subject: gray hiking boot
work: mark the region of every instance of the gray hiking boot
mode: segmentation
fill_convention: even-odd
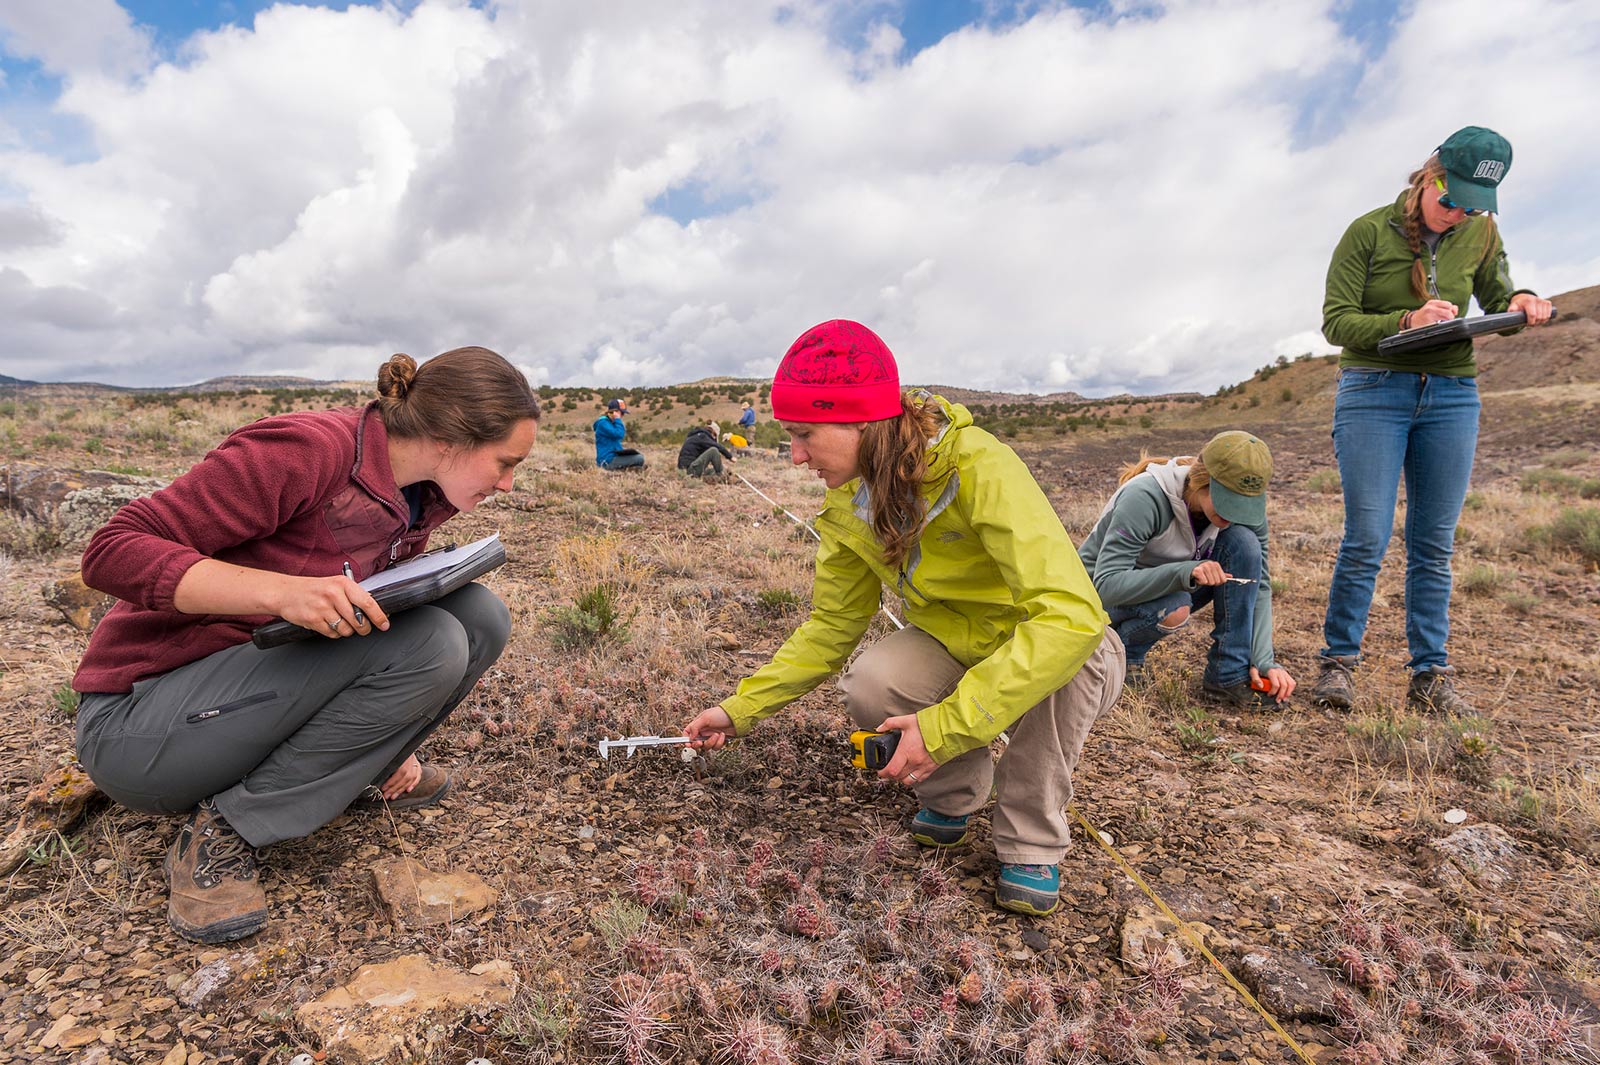
[[[1138,692],[1147,690],[1153,684],[1153,677],[1147,665],[1141,661],[1137,663],[1126,663],[1124,684],[1128,690]]]
[[[1348,710],[1354,705],[1355,691],[1353,680],[1353,669],[1357,661],[1355,657],[1325,656],[1319,658],[1321,672],[1310,690],[1313,702],[1341,710]]]
[[[1433,667],[1412,673],[1407,695],[1408,707],[1420,713],[1431,713],[1455,717],[1472,717],[1476,712],[1472,705],[1454,690],[1450,677],[1453,671],[1450,667]]]

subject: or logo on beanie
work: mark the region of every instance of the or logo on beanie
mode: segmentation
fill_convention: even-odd
[[[813,401],[811,405],[814,408],[824,410],[830,410],[836,405],[833,401],[818,399]]]

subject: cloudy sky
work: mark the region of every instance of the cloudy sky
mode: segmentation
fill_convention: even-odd
[[[229,372],[366,378],[391,350],[423,356],[466,343],[499,349],[540,383],[620,386],[682,382],[714,374],[767,375],[797,333],[823,318],[854,317],[874,327],[898,354],[906,380],[1037,391],[1211,390],[1282,354],[1325,349],[1317,330],[1327,255],[1350,219],[1394,198],[1408,172],[1459,125],[1492,125],[1514,142],[1516,162],[1501,192],[1501,219],[1518,283],[1549,293],[1600,282],[1599,5],[1591,0],[1156,0],[831,0],[513,0],[314,4],[210,0],[0,0],[0,372],[27,379],[178,385]]]

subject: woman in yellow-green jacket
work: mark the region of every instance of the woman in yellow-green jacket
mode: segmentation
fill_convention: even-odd
[[[892,587],[904,600],[907,626],[864,651],[839,681],[850,714],[860,727],[900,733],[896,755],[878,775],[913,787],[921,807],[911,822],[912,836],[925,846],[946,847],[966,841],[970,817],[997,794],[991,832],[1000,864],[997,904],[1022,913],[1048,914],[1059,904],[1058,864],[1071,838],[1063,808],[1072,796],[1071,776],[1090,726],[1115,700],[1123,680],[1125,656],[1078,555],[1042,490],[1013,451],[973,424],[966,409],[920,391],[901,395],[895,359],[881,339],[859,323],[836,320],[809,329],[791,347],[777,370],[771,394],[774,415],[791,435],[793,461],[814,471],[826,487],[810,616],[766,664],[719,705],[703,711],[684,728],[695,747],[717,748],[842,670],[878,610],[882,587]],[[1012,740],[996,766],[988,744],[1007,729]]]

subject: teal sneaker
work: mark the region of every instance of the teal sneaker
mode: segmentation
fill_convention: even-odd
[[[1059,873],[1057,867],[1044,865],[1002,863],[996,886],[996,903],[1000,908],[1037,917],[1051,914],[1059,906]]]
[[[971,815],[948,817],[922,807],[910,822],[910,832],[916,842],[925,846],[944,848],[953,847],[964,843],[968,837],[968,824]]]

